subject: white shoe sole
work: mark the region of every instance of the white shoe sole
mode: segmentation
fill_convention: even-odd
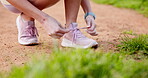
[[[86,46],[82,46],[75,44],[71,41],[67,39],[64,38],[62,41],[61,45],[64,47],[68,47],[79,48],[85,48],[83,49],[87,48],[96,47],[98,46],[98,43],[97,42],[93,42]]]
[[[40,43],[35,43],[23,44],[20,43],[20,45],[27,46],[38,45]]]
[[[39,43],[36,41],[28,42],[24,42],[19,39],[19,31],[18,32],[18,40],[19,44],[27,46],[28,45],[37,45]],[[20,26],[19,22],[20,16],[18,16],[16,20],[17,27],[18,31],[20,28],[18,27]]]

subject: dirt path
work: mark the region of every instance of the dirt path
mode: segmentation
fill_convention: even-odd
[[[10,69],[13,65],[21,65],[28,61],[31,56],[30,57],[31,54],[47,52],[47,53],[51,52],[52,44],[52,39],[48,36],[47,35],[42,26],[37,22],[37,26],[39,34],[40,34],[39,41],[42,44],[35,46],[29,46],[31,47],[26,46],[22,46],[17,43],[17,31],[15,21],[17,15],[12,13],[7,10],[0,4],[0,48],[0,71],[6,71]],[[97,16],[96,22],[97,24],[97,30],[99,33],[100,34],[96,37],[91,37],[101,43],[102,46],[107,49],[111,48],[113,48],[109,46],[108,42],[115,42],[118,40],[120,33],[121,33],[125,30],[132,30],[137,33],[148,33],[148,18],[146,18],[139,14],[134,11],[125,9],[121,9],[106,5],[100,5],[93,3],[92,2],[92,6],[93,10]],[[63,4],[64,3],[60,2],[59,3],[52,7],[45,10],[45,12],[54,17],[64,25],[64,11]],[[78,22],[80,26],[86,26],[84,21],[83,18],[84,13],[83,15],[82,9],[79,14],[79,20]],[[88,37],[89,35],[85,33]]]

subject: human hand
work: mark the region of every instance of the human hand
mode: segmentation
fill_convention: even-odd
[[[98,34],[96,31],[96,26],[94,17],[90,15],[88,15],[85,20],[87,24],[87,33],[88,33],[93,36],[97,36]]]
[[[45,21],[43,24],[43,25],[48,33],[49,35],[50,36],[54,38],[59,39],[66,33],[69,32],[69,29],[67,29],[63,28],[61,24],[55,19],[49,16]]]

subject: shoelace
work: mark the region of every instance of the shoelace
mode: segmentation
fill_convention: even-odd
[[[32,37],[33,35],[33,37],[37,35],[38,37],[39,35],[37,31],[36,27],[32,26],[27,26],[25,31],[25,35],[28,36]]]
[[[76,42],[76,39],[79,38],[85,38],[85,37],[80,31],[80,29],[87,29],[87,27],[84,27],[78,28],[77,27],[69,30],[73,31],[73,35],[72,42]]]

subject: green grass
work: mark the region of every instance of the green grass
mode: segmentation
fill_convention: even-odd
[[[136,10],[140,13],[147,17],[148,17],[148,0],[93,0],[94,2],[102,4],[107,4],[112,5],[117,7],[126,8],[130,8]]]
[[[137,35],[131,30],[129,31],[123,31],[122,34],[126,34],[133,35]]]
[[[111,52],[106,53],[98,51],[96,51],[88,49],[57,49],[59,50],[55,50],[49,55],[42,55],[36,56],[36,58],[30,62],[21,67],[13,67],[13,69],[8,73],[1,76],[3,78],[147,78],[148,76],[148,59],[144,59],[138,62],[132,58],[131,58],[127,60],[127,56],[123,54],[119,53],[115,53]]]
[[[141,34],[143,35],[135,35],[135,38],[130,38],[130,37],[125,35],[123,39],[122,37],[121,44],[118,45],[118,50],[119,48],[120,52],[122,51],[123,53],[123,51],[127,53],[127,54],[130,53],[128,54],[142,53],[148,55],[148,35],[147,35]],[[129,34],[131,34],[130,32]]]
[[[139,35],[135,34],[131,31],[125,31],[123,32],[125,36],[121,39],[121,44],[117,45],[118,51],[114,52],[104,52],[99,50],[85,49],[79,49],[61,48],[55,47],[50,55],[46,53],[44,54],[34,55],[32,58],[33,60],[29,62],[22,66],[14,66],[11,70],[10,72],[4,72],[0,73],[0,78],[147,78],[148,76],[148,35],[143,35],[145,34]],[[129,38],[131,37],[126,35],[130,35],[135,37],[133,38]],[[57,45],[55,42],[55,46]]]

